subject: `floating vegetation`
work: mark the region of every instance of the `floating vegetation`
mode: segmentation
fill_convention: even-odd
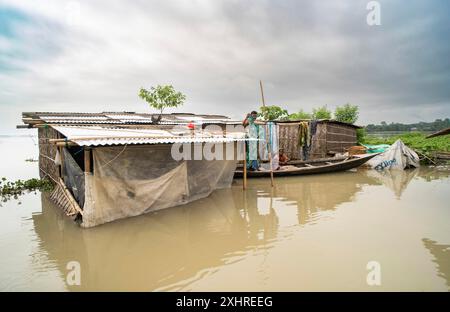
[[[11,199],[18,199],[20,195],[22,195],[25,193],[40,191],[50,191],[53,189],[53,185],[50,180],[46,179],[38,179],[34,178],[27,180],[7,181],[7,179],[3,177],[0,181],[0,196],[1,202],[5,202]]]

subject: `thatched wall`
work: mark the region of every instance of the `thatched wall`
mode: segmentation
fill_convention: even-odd
[[[39,159],[40,177],[43,178],[47,175],[54,181],[59,179],[59,166],[55,165],[54,160],[56,155],[57,149],[57,145],[49,143],[49,139],[58,139],[62,138],[62,135],[51,127],[44,127],[38,128],[39,150]]]

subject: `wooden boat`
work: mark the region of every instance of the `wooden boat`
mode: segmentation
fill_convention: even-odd
[[[313,174],[328,173],[349,170],[360,166],[378,154],[378,153],[363,155],[334,158],[318,159],[307,161],[291,161],[286,164],[286,166],[282,166],[281,169],[273,171],[274,176],[289,176]],[[258,171],[251,171],[247,170],[247,177],[270,177],[270,170]],[[243,177],[243,169],[238,167],[238,168],[235,172],[234,178],[239,178]]]

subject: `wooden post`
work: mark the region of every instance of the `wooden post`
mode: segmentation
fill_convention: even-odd
[[[246,190],[247,188],[247,159],[246,146],[246,142],[244,139],[243,144],[244,144],[243,151],[244,155],[243,168],[243,190]]]
[[[86,173],[90,173],[91,171],[91,160],[90,162],[91,154],[91,150],[89,148],[85,148],[84,151],[84,167]]]

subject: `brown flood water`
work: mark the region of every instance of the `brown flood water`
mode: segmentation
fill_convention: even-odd
[[[240,180],[235,181],[232,188],[216,191],[210,197],[186,205],[111,223],[90,229],[82,229],[62,215],[43,194],[29,194],[22,197],[20,206],[15,200],[3,203],[0,209],[0,290],[63,291],[117,290],[260,291],[368,291],[391,290],[450,291],[450,170],[446,168],[423,168],[382,175],[372,170],[359,169],[351,172],[275,179],[275,187],[271,188],[268,179],[249,180],[249,189],[243,193]],[[33,142],[28,137],[18,146],[15,138],[16,154],[6,155],[9,167],[2,165],[0,175],[14,178],[37,175],[36,163],[23,163]],[[81,286],[70,286],[66,283],[67,265],[71,261],[79,261],[81,270]],[[366,267],[371,260],[380,263],[381,286],[369,286],[365,280],[369,271]],[[8,143],[8,139],[0,139],[0,145]]]

